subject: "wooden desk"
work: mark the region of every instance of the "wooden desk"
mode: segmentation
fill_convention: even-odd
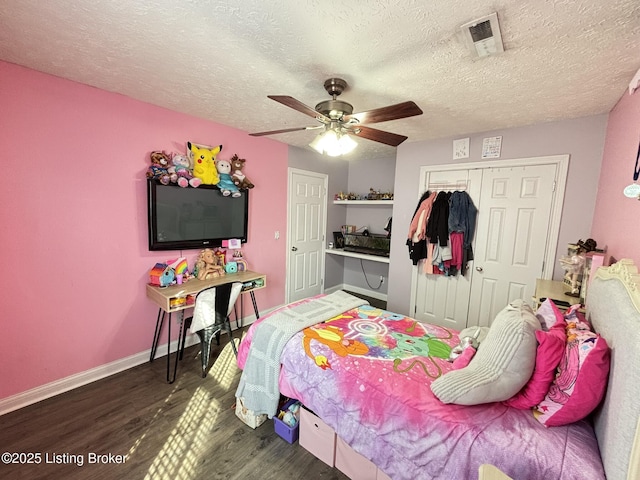
[[[184,310],[194,307],[196,297],[199,292],[214,287],[229,283],[242,282],[243,286],[241,294],[250,293],[255,315],[259,319],[259,313],[254,293],[255,291],[266,287],[266,275],[251,271],[243,271],[238,273],[228,274],[208,280],[193,279],[182,284],[162,287],[147,284],[146,289],[147,297],[157,304],[159,308],[150,357],[150,362],[154,361],[162,328],[166,314],[170,315],[167,326],[167,383],[173,383],[176,377],[178,357],[178,352],[176,352],[175,365],[172,376],[170,367],[171,317],[172,313],[178,313],[179,333],[179,339],[184,335]],[[237,325],[242,327],[243,306],[241,301],[241,313],[239,319],[236,314]]]
[[[571,296],[565,294],[565,291],[570,290],[570,287],[564,285],[562,281],[538,279],[536,281],[536,288],[533,299],[536,310],[544,300],[548,298],[552,300],[561,310],[565,310],[572,305],[579,304],[581,303],[580,298]]]

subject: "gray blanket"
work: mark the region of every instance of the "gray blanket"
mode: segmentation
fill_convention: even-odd
[[[290,307],[285,307],[275,312],[256,327],[243,372],[236,393],[236,397],[243,397],[245,406],[256,414],[267,414],[268,418],[272,418],[277,412],[280,393],[278,383],[280,368],[280,356],[285,345],[292,336],[305,328],[329,319],[351,309],[369,303],[342,291],[338,291],[327,296],[314,299],[309,302]]]

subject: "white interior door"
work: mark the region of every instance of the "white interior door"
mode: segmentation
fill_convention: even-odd
[[[536,278],[541,278],[547,249],[556,173],[556,165],[534,165],[508,168],[491,168],[483,170],[482,191],[479,207],[476,239],[483,240],[476,242],[471,289],[468,324],[488,326],[499,311],[512,300],[520,298],[529,302],[534,292]]]
[[[324,233],[326,229],[326,208],[327,202],[326,193],[328,179],[327,175],[295,169],[289,169],[289,180],[288,203],[289,207],[288,234],[287,302],[291,302],[322,293],[323,285],[324,257],[323,253],[324,241]]]
[[[413,289],[416,293],[413,307],[414,317],[418,320],[458,330],[465,328],[467,324],[469,301],[471,286],[471,273],[449,277],[441,275],[426,274],[422,271],[422,263],[414,269],[416,289]],[[435,171],[427,172],[425,176],[422,191],[431,190],[457,190],[464,189],[470,196],[477,208],[480,195],[482,172],[478,170],[463,169],[465,170]]]

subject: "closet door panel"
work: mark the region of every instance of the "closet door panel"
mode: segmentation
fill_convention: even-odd
[[[418,320],[458,330],[464,329],[467,325],[468,310],[471,285],[471,273],[449,277],[441,275],[425,274],[422,262],[414,271],[414,296],[412,300],[413,317]],[[471,197],[477,208],[480,192],[481,170],[463,169],[465,170],[437,171],[429,172],[425,177],[421,192],[428,190],[447,191],[465,190]]]
[[[470,296],[469,324],[488,326],[502,308],[515,299],[522,299],[529,302],[534,292],[536,278],[540,278],[545,258],[556,169],[555,165],[534,165],[530,166],[503,168],[489,168],[484,170],[482,179],[483,193],[478,209],[477,244]],[[488,295],[488,284],[492,286],[490,295]]]

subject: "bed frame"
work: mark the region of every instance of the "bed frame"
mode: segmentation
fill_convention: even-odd
[[[608,480],[640,480],[640,275],[632,260],[624,259],[609,267],[601,267],[592,280],[589,288],[587,302],[587,317],[593,325],[594,330],[603,336],[611,349],[611,366],[606,395],[603,402],[594,415],[594,426],[606,474]]]

